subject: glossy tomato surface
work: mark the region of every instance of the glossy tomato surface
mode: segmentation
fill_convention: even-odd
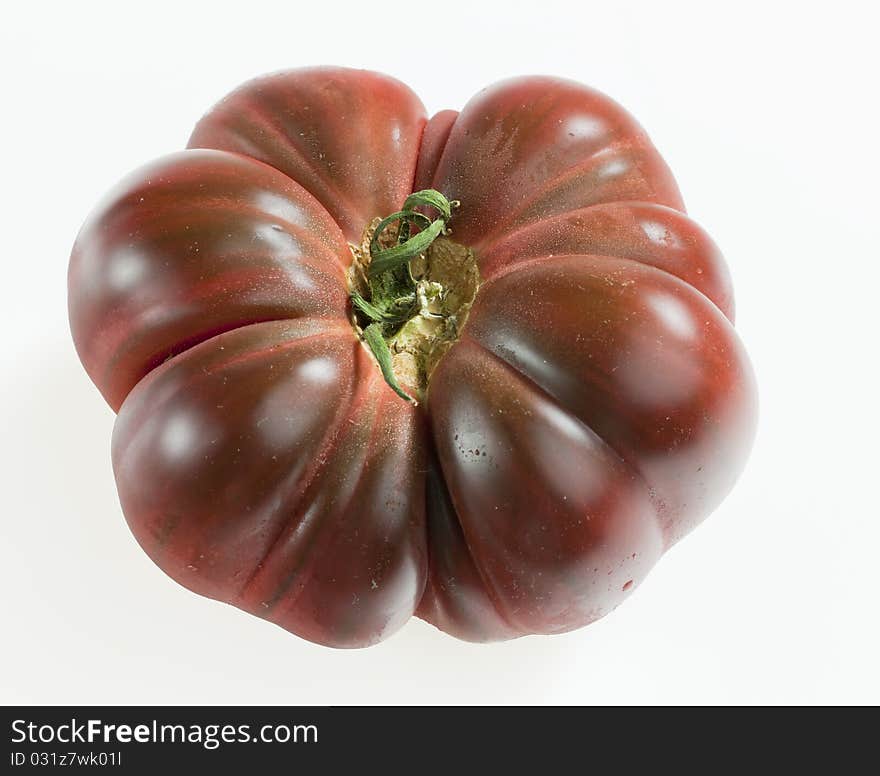
[[[164,572],[193,591],[240,607],[315,642],[340,647],[366,646],[387,637],[415,614],[460,638],[479,641],[569,631],[603,616],[631,594],[663,552],[719,505],[743,467],[755,431],[756,399],[750,365],[733,327],[733,295],[724,259],[706,233],[686,216],[675,180],[639,125],[618,104],[585,86],[555,78],[529,77],[503,82],[480,92],[458,113],[445,110],[429,120],[419,99],[405,85],[377,73],[318,67],[272,75],[247,83],[220,102],[196,126],[187,149],[160,159],[124,178],[95,209],[76,239],[69,270],[69,310],[74,339],[84,367],[118,415],[111,449],[122,509],[139,543]],[[441,358],[418,407],[392,392],[352,325],[346,273],[367,224],[400,208],[410,191],[430,187],[461,203],[452,221],[454,240],[474,250],[482,282],[459,341]]]

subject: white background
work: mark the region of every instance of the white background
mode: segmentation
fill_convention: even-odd
[[[878,397],[880,253],[877,236],[880,189],[875,3],[477,2],[400,3],[268,2],[237,3],[13,3],[4,10],[0,46],[2,164],[0,168],[0,310],[2,338],[0,417],[0,703],[190,703],[194,704],[519,703],[880,703]],[[628,602],[601,622],[575,633],[486,646],[460,643],[415,619],[389,641],[368,650],[339,652],[311,645],[266,622],[186,592],[159,572],[131,539],[118,506],[108,455],[113,416],[78,364],[66,324],[66,263],[76,230],[97,198],[129,169],[182,146],[201,113],[238,83],[266,71],[311,64],[341,64],[382,70],[409,83],[431,111],[460,106],[483,85],[512,74],[549,73],[584,81],[621,101],[645,126],[678,178],[691,214],[717,239],[731,264],[738,296],[738,327],[754,361],[763,410],[756,447],[739,485],[715,515],[665,557]]]

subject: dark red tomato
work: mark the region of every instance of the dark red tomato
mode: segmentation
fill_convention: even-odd
[[[141,546],[166,573],[191,590],[238,606],[315,642],[340,647],[373,645],[415,615],[462,639],[483,640],[568,631],[602,617],[630,594],[662,553],[718,506],[740,472],[753,437],[757,399],[748,360],[733,328],[733,295],[724,261],[710,238],[687,217],[674,179],[639,125],[613,101],[583,85],[537,76],[504,82],[480,92],[459,114],[444,110],[428,122],[419,98],[398,81],[369,72],[319,67],[253,80],[228,96],[199,122],[186,150],[155,161],[124,179],[93,212],[75,242],[69,273],[70,320],[84,367],[117,414],[112,460],[124,513]],[[430,187],[461,203],[451,221],[452,239],[473,251],[481,282],[468,319],[432,372],[417,407],[392,391],[353,323],[349,274],[353,252],[371,221],[399,209],[410,192]]]

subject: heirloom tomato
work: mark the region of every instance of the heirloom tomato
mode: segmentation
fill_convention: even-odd
[[[69,270],[69,310],[74,342],[87,371],[117,415],[111,454],[122,508],[137,541],[160,568],[191,591],[233,604],[314,642],[339,647],[366,646],[385,638],[415,614],[458,638],[482,641],[570,631],[607,614],[633,591],[661,555],[716,507],[738,477],[752,440],[757,402],[749,362],[733,327],[733,293],[724,260],[709,236],[687,216],[672,174],[637,123],[615,102],[588,87],[557,78],[524,76],[480,91],[459,113],[444,110],[429,119],[417,96],[399,81],[372,72],[316,67],[262,77],[233,91],[198,122],[186,149],[151,162],[122,180],[96,208],[76,239]]]

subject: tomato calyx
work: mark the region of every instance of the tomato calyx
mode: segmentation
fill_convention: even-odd
[[[352,304],[352,323],[358,335],[376,360],[387,384],[402,398],[416,405],[424,395],[430,374],[439,359],[458,338],[477,291],[479,278],[473,251],[448,239],[448,223],[459,203],[448,199],[438,191],[428,189],[411,194],[406,200],[402,210],[383,218],[376,218],[366,228],[360,246],[351,246],[353,261],[349,274],[349,293]],[[433,219],[421,211],[429,208],[437,213]]]

